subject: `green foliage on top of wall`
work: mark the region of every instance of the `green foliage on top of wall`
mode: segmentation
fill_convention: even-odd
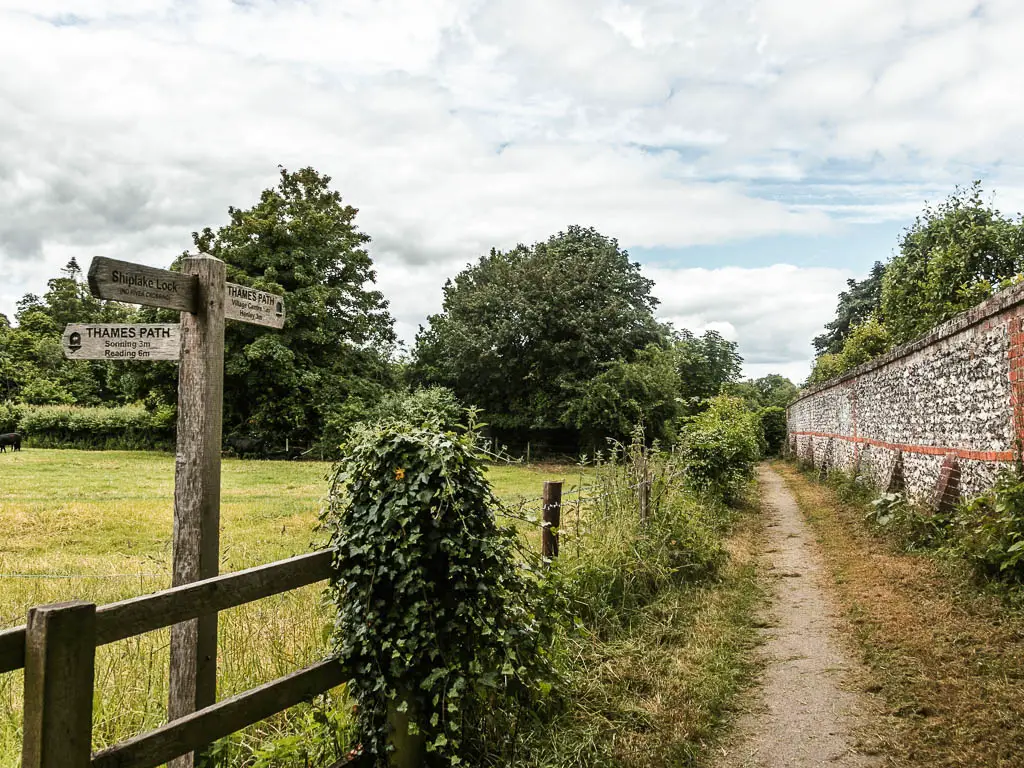
[[[826,325],[826,332],[815,339],[818,356],[807,384],[821,383],[930,331],[935,326],[980,303],[1024,270],[1024,221],[1005,216],[986,201],[980,181],[967,188],[957,187],[947,199],[936,205],[928,205],[900,238],[898,251],[886,265],[876,262],[869,277],[862,281],[848,280],[849,290],[840,294],[835,318]]]

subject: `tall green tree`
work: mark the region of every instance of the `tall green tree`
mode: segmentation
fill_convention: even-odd
[[[873,265],[868,276],[864,280],[847,279],[848,290],[839,293],[835,319],[825,324],[826,332],[814,338],[813,343],[818,355],[827,353],[836,354],[842,351],[843,345],[854,327],[864,322],[877,313],[881,305],[882,285],[887,265],[877,260]]]
[[[650,344],[667,344],[668,330],[652,316],[657,301],[651,294],[652,284],[616,241],[590,228],[573,226],[542,242],[505,251],[493,250],[444,285],[443,311],[430,317],[417,336],[412,374],[417,382],[450,387],[464,402],[482,407],[493,427],[525,430],[578,429],[571,406],[592,380],[609,371],[607,365],[620,360],[630,364]]]
[[[1000,282],[1019,273],[1024,265],[1024,227],[1021,222],[1007,217],[985,202],[981,182],[976,182],[968,188],[958,188],[946,200],[934,207],[929,205],[902,237],[898,253],[887,268],[882,287],[881,308],[882,320],[896,344],[908,341],[988,297]]]
[[[230,281],[285,295],[287,321],[282,331],[229,321],[225,341],[225,430],[261,436],[283,444],[285,436],[298,443],[311,443],[329,432],[333,441],[391,384],[390,357],[395,340],[393,322],[382,294],[371,287],[376,277],[366,246],[371,239],[355,225],[357,209],[344,203],[339,192],[330,188],[330,178],[308,167],[292,173],[282,167],[277,187],[264,190],[258,202],[249,209],[229,208],[229,223],[215,231],[209,228],[192,235],[196,249],[225,260]]]
[[[700,337],[684,329],[676,332],[674,344],[681,383],[681,395],[687,412],[692,414],[702,410],[708,400],[720,394],[724,385],[738,380],[742,369],[742,358],[739,354],[737,343],[726,339],[716,330],[705,331]]]
[[[603,447],[605,437],[609,437],[627,443],[636,426],[642,426],[646,437],[669,441],[674,437],[677,417],[680,413],[680,380],[676,356],[672,348],[651,343],[631,361],[617,359],[606,364],[603,371],[592,379],[582,383],[578,396],[569,402],[567,416],[580,432],[587,446],[592,449]]]

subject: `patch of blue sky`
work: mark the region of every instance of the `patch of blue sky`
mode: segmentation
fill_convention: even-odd
[[[45,17],[46,21],[54,26],[60,27],[73,26],[78,26],[88,24],[90,20],[72,13],[63,13]]]
[[[858,274],[866,274],[875,260],[887,261],[897,247],[900,234],[908,222],[886,222],[845,225],[835,232],[813,235],[794,235],[790,234],[765,236],[724,243],[681,247],[629,247],[630,256],[642,263],[670,267],[701,267],[709,269],[727,266],[751,268],[770,266],[776,264],[789,264],[801,267],[824,267],[846,269]]]

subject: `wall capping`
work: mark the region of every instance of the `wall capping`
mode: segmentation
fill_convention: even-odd
[[[899,346],[885,354],[858,366],[837,377],[807,389],[789,403],[789,407],[819,393],[851,381],[869,372],[883,367],[945,339],[958,334],[971,327],[1024,303],[1024,282],[997,292],[984,302],[955,316],[949,320],[936,326],[923,336]]]

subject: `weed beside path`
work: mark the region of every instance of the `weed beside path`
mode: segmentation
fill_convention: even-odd
[[[897,733],[886,746],[892,764],[908,766],[982,766],[990,768],[1024,765],[1024,618],[996,596],[986,593],[956,568],[927,556],[902,553],[865,527],[863,504],[842,501],[835,491],[801,474],[794,466],[780,463],[773,465],[785,478],[819,538],[852,638],[870,668],[870,687],[882,695]]]
[[[765,598],[757,571],[763,522],[753,509],[739,513],[724,544],[728,558],[715,579],[701,585],[685,583],[665,591],[655,601],[639,610],[622,633],[604,640],[595,636],[576,648],[570,710],[553,723],[545,736],[552,741],[537,751],[545,757],[528,765],[564,768],[677,768],[707,765],[738,712],[738,705],[757,672],[754,651],[757,642],[756,615]]]

